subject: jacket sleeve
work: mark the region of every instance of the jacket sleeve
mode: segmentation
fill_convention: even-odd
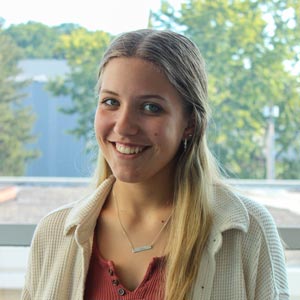
[[[246,264],[248,271],[248,275],[247,286],[249,299],[258,300],[289,300],[289,294],[286,270],[286,265],[283,246],[280,239],[274,220],[266,208],[254,202],[250,201],[247,204],[250,216],[250,225],[248,234],[244,242],[244,258],[247,262]]]
[[[25,283],[22,292],[21,300],[30,300],[35,299],[34,293],[38,285],[41,273],[41,270],[43,266],[43,257],[45,250],[45,232],[48,230],[45,228],[44,221],[46,219],[42,219],[36,228],[33,237],[30,248],[27,267],[25,277]]]
[[[25,283],[22,291],[21,300],[31,300],[32,298],[31,291],[35,275],[36,271],[34,266],[36,265],[37,255],[38,257],[36,250],[39,238],[38,237],[37,229],[36,229],[32,240],[29,254],[27,267],[25,277]]]
[[[31,300],[31,297],[29,291],[25,288],[27,287],[24,287],[22,292],[21,299],[22,300]]]

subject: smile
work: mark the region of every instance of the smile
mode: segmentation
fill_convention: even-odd
[[[124,154],[130,155],[131,154],[137,154],[141,152],[145,149],[145,147],[137,146],[130,146],[122,144],[116,143],[115,144],[116,150],[121,153]]]

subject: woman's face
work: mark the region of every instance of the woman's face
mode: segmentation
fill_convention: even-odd
[[[182,141],[188,134],[188,117],[184,110],[181,98],[177,91],[170,83],[164,73],[151,63],[141,59],[121,57],[112,59],[105,67],[101,79],[100,96],[95,118],[95,130],[97,139],[102,152],[113,173],[117,179],[126,182],[141,182],[155,179],[166,180],[165,176],[173,176],[176,162],[174,158]]]

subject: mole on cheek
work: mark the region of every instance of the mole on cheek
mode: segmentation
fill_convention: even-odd
[[[156,132],[155,131],[154,136],[158,136],[158,133]]]

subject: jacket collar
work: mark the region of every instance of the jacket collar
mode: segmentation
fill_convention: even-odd
[[[199,266],[197,278],[193,290],[193,300],[206,299],[210,299],[210,297],[213,285],[213,280],[216,269],[216,260],[215,256],[222,247],[223,239],[223,233],[228,230],[235,230],[241,232],[247,232],[249,227],[249,215],[242,198],[238,196],[238,194],[234,193],[232,188],[229,188],[221,184],[215,186],[215,193],[213,201],[213,221],[212,228],[202,255],[200,266]],[[203,289],[205,285],[205,290]]]
[[[115,180],[115,179],[112,175],[104,181],[92,194],[85,198],[75,203],[70,212],[66,220],[64,231],[65,236],[74,228],[76,228],[76,232],[75,237],[78,243],[82,244],[90,238],[93,234],[94,229],[96,225],[97,220],[103,205],[110,191]]]
[[[217,238],[224,232],[231,229],[237,229],[247,233],[249,224],[249,216],[246,208],[241,198],[238,194],[232,192],[232,190],[221,186],[216,186],[213,207],[213,223],[209,241],[213,241]],[[67,235],[75,226],[77,233],[76,237],[80,244],[85,242],[93,233],[99,214],[115,180],[114,176],[110,176],[90,195],[86,198],[75,203],[67,218],[64,230],[64,234]]]
[[[250,222],[248,212],[244,204],[241,196],[237,193],[235,193],[231,187],[229,188],[225,186],[219,185],[215,187],[215,193],[213,207],[213,222],[212,226],[211,233],[208,240],[208,246],[209,248],[213,247],[216,251],[221,247],[222,243],[222,233],[228,230],[234,229],[239,230],[246,233],[248,230]]]

